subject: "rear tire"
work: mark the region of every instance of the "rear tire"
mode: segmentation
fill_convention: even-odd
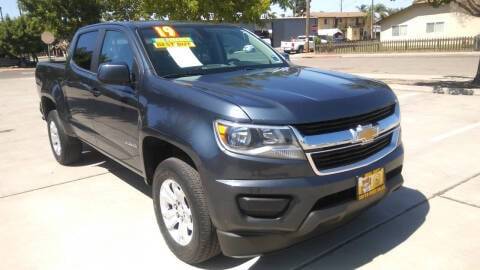
[[[58,114],[57,110],[53,110],[48,113],[47,119],[47,123],[49,139],[52,151],[57,162],[63,165],[68,165],[73,163],[77,161],[81,158],[82,147],[82,143],[79,139],[70,136],[66,134],[63,123]]]
[[[303,46],[299,46],[298,51],[297,49],[297,53],[302,53],[304,51],[304,47]]]
[[[187,163],[177,158],[169,158],[159,164],[156,169],[153,181],[153,200],[156,217],[162,234],[170,250],[181,260],[187,263],[192,264],[203,262],[215,256],[220,253],[220,248],[217,237],[216,230],[211,221],[208,210],[207,198],[205,196],[198,172]],[[178,237],[185,230],[182,237]]]

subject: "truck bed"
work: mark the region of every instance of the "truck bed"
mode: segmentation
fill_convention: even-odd
[[[43,85],[44,84],[48,84],[48,85],[53,83],[56,81],[62,81],[64,78],[66,63],[65,61],[61,61],[55,62],[51,61],[53,62],[40,62],[37,64],[36,71],[35,71],[37,79],[41,81]]]

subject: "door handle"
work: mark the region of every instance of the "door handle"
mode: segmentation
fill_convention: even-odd
[[[96,88],[92,88],[90,91],[93,95],[93,96],[97,97],[101,95],[102,94],[101,91],[97,90]]]

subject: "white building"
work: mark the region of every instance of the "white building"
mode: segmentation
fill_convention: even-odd
[[[441,6],[436,8],[422,1],[416,1],[415,3],[401,11],[383,19],[378,23],[381,27],[381,33],[380,37],[381,41],[392,40],[399,40],[425,38],[439,38],[476,36],[480,34],[480,17],[474,17],[454,3]]]

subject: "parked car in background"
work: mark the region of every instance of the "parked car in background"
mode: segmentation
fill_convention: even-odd
[[[266,43],[271,46],[272,42],[271,43],[270,33],[267,31],[261,30],[257,30],[253,32],[262,40]]]
[[[299,53],[304,52],[304,50],[306,46],[307,39],[305,35],[301,35],[296,38],[297,39],[293,39],[290,41],[282,41],[281,44],[281,49],[286,53],[290,53],[294,52]],[[309,44],[310,51],[314,51],[314,42],[315,36],[309,36],[308,40]]]
[[[23,68],[30,67],[35,67],[37,63],[34,61],[30,61],[32,60],[23,57],[21,58],[16,58],[7,57],[3,58],[0,58],[0,67],[19,67]]]
[[[326,40],[327,41],[326,43],[330,42],[331,43],[335,43],[342,42],[345,40],[345,36],[343,32],[339,29],[338,28],[334,28],[332,29],[322,29],[318,30],[318,36],[322,39]]]

